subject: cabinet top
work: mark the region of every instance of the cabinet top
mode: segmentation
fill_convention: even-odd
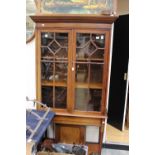
[[[99,15],[85,15],[73,14],[75,15],[71,14],[63,14],[65,15],[59,14],[52,14],[54,15],[48,14],[36,14],[38,15],[34,15],[30,16],[32,20],[36,23],[105,23],[112,24],[118,17],[119,16],[115,16]]]

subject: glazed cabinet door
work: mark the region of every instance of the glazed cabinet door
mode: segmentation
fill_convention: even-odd
[[[40,100],[48,106],[54,109],[59,109],[66,110],[68,106],[68,100],[69,88],[68,81],[70,80],[70,76],[67,76],[70,74],[70,70],[69,70],[71,55],[70,56],[71,35],[70,31],[60,30],[55,30],[51,31],[46,30],[44,31],[39,31],[38,35],[40,35],[40,40],[38,41],[39,47],[37,56],[40,58],[36,58],[39,60],[38,65],[39,68],[37,73],[38,75],[38,85],[40,92],[37,93]]]
[[[106,96],[106,84],[108,68],[107,69],[108,64],[109,46],[109,32],[107,31],[98,31],[94,30],[90,31],[86,30],[76,30],[74,33],[75,43],[74,41],[75,46],[75,50],[73,58],[74,71],[74,82],[73,87],[74,99],[73,104],[74,102],[74,111],[77,112],[86,112],[99,113],[103,113],[104,111],[104,107]]]

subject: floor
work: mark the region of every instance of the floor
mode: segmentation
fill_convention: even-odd
[[[101,155],[129,155],[129,151],[122,150],[108,149],[104,149],[103,148],[102,153]]]
[[[123,131],[121,131],[108,124],[107,127],[107,129],[106,142],[110,143],[109,142],[115,143],[128,144],[129,144],[129,130],[127,128]]]

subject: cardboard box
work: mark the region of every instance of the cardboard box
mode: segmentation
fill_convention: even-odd
[[[37,152],[35,142],[31,141],[32,142],[27,142],[26,145],[26,155],[32,155],[32,154]]]
[[[75,155],[73,154],[60,153],[48,152],[38,152],[37,155]]]

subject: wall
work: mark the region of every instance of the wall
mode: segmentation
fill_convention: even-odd
[[[36,89],[35,80],[35,41],[33,40],[32,42],[26,45],[26,53],[27,51],[26,55],[27,63],[26,73],[27,77],[26,78],[26,93],[25,98],[27,95],[30,99],[34,99],[36,98],[35,93],[36,95],[35,87]],[[32,102],[27,102],[26,108],[34,108],[34,106]]]
[[[117,11],[118,9],[118,14],[121,15],[129,14],[129,0],[118,0],[118,6]]]

